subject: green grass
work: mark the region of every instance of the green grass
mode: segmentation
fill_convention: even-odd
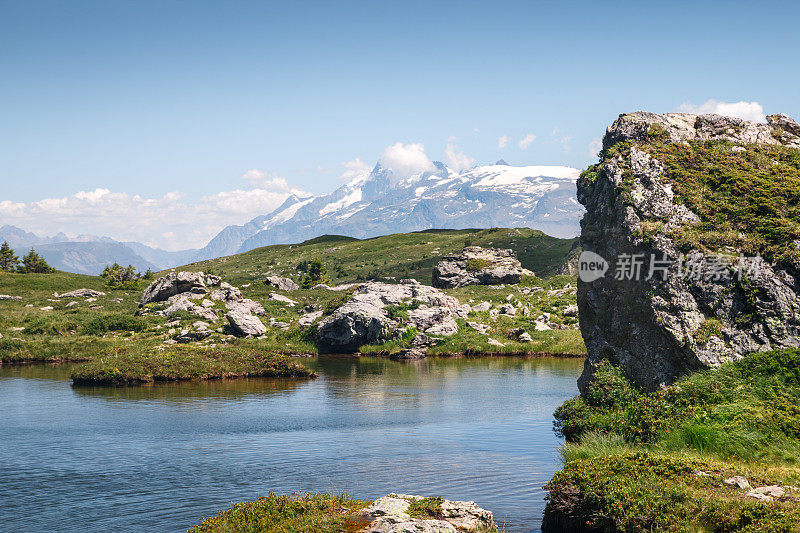
[[[198,379],[217,379],[237,377],[314,377],[313,372],[296,362],[290,357],[261,350],[254,343],[238,342],[221,348],[192,346],[137,345],[132,347],[120,347],[77,368],[72,375],[73,383],[79,385],[121,385],[147,383],[158,381],[174,381]]]
[[[285,496],[271,493],[252,502],[239,503],[211,518],[207,518],[197,525],[190,529],[190,533],[260,533],[264,532],[279,533],[354,533],[368,524],[361,518],[360,511],[370,503],[356,500],[347,495],[309,494]]]
[[[767,259],[800,268],[800,249],[787,244],[800,240],[800,150],[783,146],[753,144],[742,145],[720,140],[670,143],[659,137],[651,137],[650,142],[638,145],[664,164],[667,179],[673,186],[677,202],[686,206],[700,217],[700,223],[685,225],[669,233],[681,250],[696,249],[718,251],[731,247],[747,255],[761,254]],[[629,166],[631,143],[622,142],[607,151],[605,157],[622,156],[625,177],[631,178]],[[584,179],[590,182],[596,178],[599,169],[594,165],[584,173]],[[643,231],[660,232],[657,221],[646,221],[650,224]]]
[[[735,475],[744,475],[754,487],[775,484],[787,486],[797,482],[797,472],[778,472],[763,468],[751,469],[744,465],[724,463],[681,455],[669,455],[645,450],[620,454],[602,455],[572,460],[545,487],[548,491],[544,528],[557,531],[637,532],[642,531],[681,532],[689,531],[712,532],[795,532],[800,530],[800,491],[791,488],[786,499],[773,502],[765,502],[745,497],[745,490],[724,484],[724,480]]]
[[[431,284],[433,268],[444,255],[461,250],[468,241],[471,245],[513,249],[524,267],[530,269],[540,276],[551,276],[562,263],[577,239],[561,239],[550,237],[539,231],[525,228],[511,229],[499,229],[481,230],[434,230],[391,235],[361,240],[338,236],[324,236],[298,244],[267,246],[240,254],[191,264],[181,269],[204,272],[210,269],[235,285],[265,277],[271,273],[289,277],[299,283],[302,279],[304,265],[316,258],[321,259],[331,282],[337,284],[369,279],[390,279],[414,278],[425,284]]]
[[[441,497],[424,497],[426,498],[413,499],[409,499],[410,505],[407,511],[412,518],[431,519],[440,519],[442,516],[442,505],[445,499]]]
[[[753,486],[776,484],[796,487],[800,478],[800,349],[749,354],[743,359],[684,377],[669,387],[648,394],[635,389],[617,367],[602,361],[593,382],[582,395],[568,401],[556,411],[556,429],[568,439],[561,452],[566,466],[548,485],[550,496],[549,511],[554,521],[574,520],[568,526],[581,523],[603,531],[661,530],[666,531],[797,531],[800,526],[800,492],[790,491],[790,499],[770,504],[743,497],[742,491],[723,485],[723,478],[744,474]],[[709,476],[697,475],[697,471],[707,472]]]

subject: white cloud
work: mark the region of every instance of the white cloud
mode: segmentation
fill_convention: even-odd
[[[570,135],[561,135],[557,126],[552,131],[550,136],[551,138],[551,142],[561,145],[564,153],[569,155],[570,151],[569,143],[573,137]]]
[[[536,137],[537,136],[529,132],[523,139],[518,142],[518,145],[521,150],[524,150],[528,148],[530,144],[531,144],[535,141]]]
[[[497,147],[500,149],[505,148],[510,140],[511,140],[509,136],[504,135],[498,138],[498,143]]]
[[[600,137],[594,137],[589,144],[588,149],[588,153],[589,157],[596,158],[602,149],[602,141]]]
[[[90,234],[109,237],[122,241],[135,241],[172,250],[199,247],[204,245],[226,225],[240,224],[256,216],[268,213],[278,207],[291,193],[308,195],[303,191],[288,184],[284,178],[253,170],[245,174],[248,183],[255,184],[254,188],[226,191],[201,197],[194,201],[188,201],[185,194],[176,191],[167,193],[158,198],[150,198],[98,188],[91,191],[81,191],[69,196],[58,198],[47,198],[29,203],[0,201],[0,225],[10,224],[46,237],[62,231],[69,235]]]
[[[474,164],[475,160],[474,158],[468,156],[462,152],[459,152],[457,146],[453,144],[447,144],[445,151],[445,160],[447,165],[454,170],[459,170],[467,168]]]
[[[750,102],[742,101],[731,103],[711,99],[700,105],[695,105],[689,102],[685,102],[676,108],[676,111],[680,112],[698,114],[717,114],[726,116],[735,117],[750,121],[765,122],[766,120],[762,105],[757,102]]]
[[[354,160],[341,163],[345,167],[345,171],[341,174],[340,178],[345,182],[349,182],[359,177],[370,173],[372,167],[359,158],[352,159]]]
[[[426,154],[422,143],[415,143],[405,144],[398,142],[393,145],[388,146],[379,160],[381,165],[392,170],[395,176],[399,178],[404,178],[419,172],[435,170],[435,167]]]

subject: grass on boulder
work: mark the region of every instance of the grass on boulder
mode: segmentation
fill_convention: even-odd
[[[239,503],[213,517],[205,519],[199,524],[190,529],[190,533],[225,533],[234,531],[238,533],[259,533],[263,532],[280,533],[354,533],[367,525],[360,513],[370,502],[356,500],[345,494],[335,495],[323,494],[279,495],[271,494],[251,502]]]
[[[313,372],[290,357],[261,350],[252,344],[243,342],[221,347],[208,347],[175,345],[167,347],[160,345],[138,345],[131,347],[119,347],[113,351],[79,367],[72,374],[73,383],[77,385],[121,385],[147,383],[157,381],[173,381],[199,379],[216,379],[238,377],[316,377]]]

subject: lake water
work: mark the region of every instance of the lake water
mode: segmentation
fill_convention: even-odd
[[[582,367],[582,359],[429,359],[405,364],[381,359],[328,356],[305,360],[321,375],[315,380],[254,379],[117,388],[72,388],[68,366],[0,367],[0,528],[6,531],[182,531],[236,502],[253,499],[268,492],[344,491],[364,500],[400,492],[476,501],[514,532],[539,531],[544,503],[543,486],[559,467],[558,440],[552,432],[552,413],[557,406],[577,393],[576,380]]]

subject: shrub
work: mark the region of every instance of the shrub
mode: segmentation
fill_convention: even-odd
[[[125,315],[104,315],[96,318],[87,323],[83,329],[83,333],[90,335],[101,335],[109,331],[127,331],[140,332],[146,329],[147,325],[143,320],[133,316]]]
[[[138,290],[138,281],[140,277],[135,268],[131,265],[124,267],[115,262],[114,264],[106,267],[103,271],[101,275],[106,281],[106,286],[113,290]]]

